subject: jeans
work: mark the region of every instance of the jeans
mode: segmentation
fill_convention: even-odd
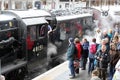
[[[81,67],[84,69],[86,69],[87,58],[83,57],[82,56]]]
[[[69,60],[69,68],[72,76],[74,77],[75,75],[75,71],[74,64],[74,60]]]
[[[88,69],[88,73],[92,72],[94,69],[94,58],[89,58],[89,62]]]
[[[115,68],[114,67],[110,65],[109,74],[109,80],[112,80],[115,70]]]

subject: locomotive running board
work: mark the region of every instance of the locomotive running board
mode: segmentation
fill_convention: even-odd
[[[11,63],[7,65],[2,67],[1,70],[1,74],[3,74],[7,72],[10,72],[11,71],[19,68],[26,65],[27,63],[27,61],[18,61],[16,64],[12,63]]]

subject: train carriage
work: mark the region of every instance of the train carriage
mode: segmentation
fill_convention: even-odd
[[[67,37],[75,37],[78,32],[83,31],[87,29],[90,29],[92,26],[92,22],[93,24],[92,19],[92,14],[86,13],[85,14],[81,14],[75,15],[66,16],[56,17],[57,19],[58,25],[61,29],[61,27],[68,28],[63,30],[66,30],[66,33],[69,32],[70,29],[71,33],[72,34],[68,34],[71,35]]]
[[[92,14],[86,13],[84,14],[73,15],[63,16],[56,16],[57,23],[56,27],[57,26],[55,31],[54,32],[54,37],[55,35],[54,40],[50,40],[53,41],[59,41],[57,42],[61,41],[59,42],[66,40],[70,37],[81,37],[82,35],[82,31],[84,35],[85,34],[85,30],[89,29],[90,31],[93,27],[93,23],[94,25],[93,21]]]

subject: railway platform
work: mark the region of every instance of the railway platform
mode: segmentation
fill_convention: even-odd
[[[77,76],[73,79],[70,79],[69,72],[70,74],[68,66],[68,61],[66,61],[61,64],[46,72],[32,79],[33,80],[90,80],[90,77],[92,76],[88,75],[87,70],[83,70],[79,69],[80,71],[80,73],[75,75]]]

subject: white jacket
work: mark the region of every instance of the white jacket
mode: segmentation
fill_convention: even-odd
[[[116,67],[115,65],[116,70],[113,77],[113,80],[120,80],[120,58],[119,60],[116,65]],[[118,69],[119,69],[119,70],[118,71]]]

